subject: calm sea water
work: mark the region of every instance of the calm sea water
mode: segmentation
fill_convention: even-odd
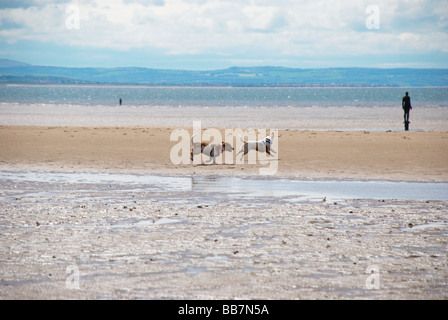
[[[367,107],[396,106],[401,106],[401,100],[405,92],[409,91],[413,105],[426,106],[448,107],[448,88],[234,88],[146,87],[115,87],[93,86],[82,87],[68,86],[0,86],[0,103],[71,105],[117,105],[120,97],[123,101],[123,105],[142,106],[266,106],[293,106],[319,106],[323,107],[330,106],[334,107],[343,106]]]

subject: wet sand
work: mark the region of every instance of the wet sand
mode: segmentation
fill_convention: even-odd
[[[49,181],[41,182],[12,179],[2,180],[0,207],[0,298],[5,299],[448,299],[448,202],[431,200],[349,199],[332,202],[323,196],[317,201],[286,202],[273,198],[259,198],[239,203],[205,192],[148,189],[143,186],[127,186],[119,182],[94,183],[51,180],[51,172],[104,172],[150,174],[187,177],[202,176],[258,176],[259,165],[173,165],[169,159],[169,150],[176,142],[169,142],[169,134],[175,128],[55,127],[2,126],[0,130],[0,169],[18,176],[23,172],[49,172]],[[448,182],[448,132],[333,132],[280,130],[279,135],[278,177],[306,179],[349,179]]]
[[[369,200],[320,201],[291,203],[260,198],[238,203],[206,193],[155,190],[110,183],[99,184],[59,182],[36,183],[24,181],[7,181],[2,183],[2,200],[0,209],[1,261],[0,297],[4,299],[444,299],[448,298],[447,254],[448,238],[448,203],[439,201]],[[78,287],[73,287],[74,270],[79,273]],[[371,268],[376,278],[368,286]]]

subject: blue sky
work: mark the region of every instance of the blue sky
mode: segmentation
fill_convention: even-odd
[[[0,0],[0,58],[14,59],[32,64],[77,67],[112,67],[135,66],[145,67],[201,70],[226,68],[232,66],[279,66],[303,68],[346,67],[379,67],[448,68],[448,0],[370,0],[366,1],[328,0],[303,1],[299,0],[209,0],[126,0],[62,1],[34,0],[6,1]]]

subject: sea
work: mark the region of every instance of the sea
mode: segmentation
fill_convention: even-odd
[[[411,112],[411,130],[448,130],[448,87],[417,87],[413,88],[383,87],[353,87],[349,88],[319,87],[301,88],[293,87],[181,87],[114,86],[13,85],[0,86],[0,125],[121,126],[191,126],[193,121],[202,121],[203,125],[210,127],[257,128],[271,128],[301,130],[401,130],[403,126],[403,112],[401,108],[401,102],[405,92],[409,92],[413,108]]]
[[[129,86],[0,86],[0,103],[71,105],[117,105],[120,98],[127,106],[200,106],[217,107],[221,106],[276,107],[282,106],[297,107],[344,107],[348,106],[365,107],[400,106],[402,98],[407,90],[414,104],[421,106],[448,107],[448,88],[426,88],[382,88],[375,87],[369,88],[327,88],[261,87],[151,87]]]

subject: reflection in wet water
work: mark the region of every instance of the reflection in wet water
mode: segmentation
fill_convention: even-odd
[[[265,198],[267,202],[279,198],[294,198],[298,201],[303,200],[323,200],[323,196],[329,201],[344,199],[389,199],[412,200],[439,200],[444,201],[448,200],[448,183],[442,183],[390,182],[388,181],[348,181],[314,180],[307,181],[290,179],[267,179],[206,176],[192,177],[192,189],[194,192],[215,193],[225,194],[231,197],[256,198]]]
[[[182,177],[135,174],[77,173],[8,172],[0,172],[0,187],[19,196],[23,193],[31,194],[35,197],[57,195],[63,196],[65,191],[77,191],[78,198],[89,197],[93,191],[98,197],[102,191],[107,191],[107,196],[111,197],[111,192],[117,191],[116,197],[118,198],[127,192],[146,192],[158,197],[183,204],[191,198],[204,205],[218,201],[270,203],[278,201],[298,202],[305,201],[336,201],[344,199],[370,199],[433,200],[448,201],[448,183],[391,182],[387,181],[353,181],[311,180],[307,181],[291,179],[279,179],[203,176]]]

